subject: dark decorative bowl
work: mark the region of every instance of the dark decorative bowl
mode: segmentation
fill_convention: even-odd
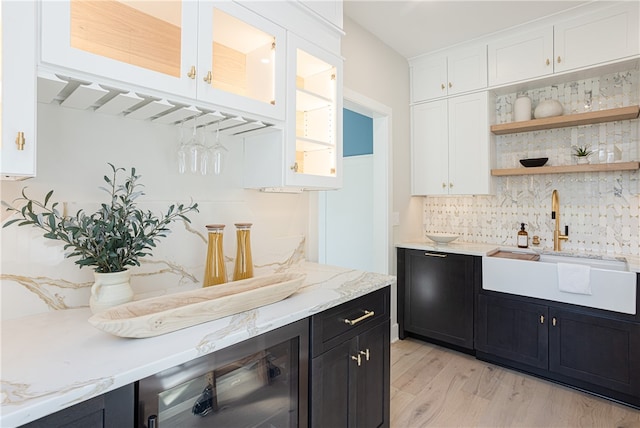
[[[521,159],[520,162],[524,167],[540,167],[544,165],[545,165],[548,160],[548,158],[544,157],[546,158],[539,158]]]

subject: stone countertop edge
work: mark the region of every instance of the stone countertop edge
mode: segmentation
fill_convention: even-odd
[[[430,241],[406,241],[397,243],[396,242],[395,247],[402,248],[464,255],[479,256],[487,256],[501,249],[510,249],[516,251],[520,249],[516,247],[495,244],[477,243],[473,243],[461,241],[455,241],[445,244],[440,244]],[[640,256],[626,255],[612,255],[606,254],[602,256],[615,258],[620,257],[626,259],[628,268],[630,272],[640,273]],[[529,249],[539,252],[542,248],[529,247]],[[597,253],[588,253],[597,256]]]
[[[293,295],[279,302],[227,317],[151,338],[141,339],[129,339],[114,336],[93,327],[87,321],[91,314],[88,308],[53,311],[48,313],[3,321],[0,374],[1,386],[0,427],[19,426],[183,363],[310,316],[314,314],[395,283],[395,276],[360,271],[308,262],[303,262],[287,268],[286,272],[307,274],[301,289]]]

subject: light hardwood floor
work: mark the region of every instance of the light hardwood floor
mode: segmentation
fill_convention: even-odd
[[[524,374],[477,360],[471,356],[413,339],[405,339],[393,343],[391,347],[391,428],[441,427],[587,427],[640,428],[640,411],[603,399]]]

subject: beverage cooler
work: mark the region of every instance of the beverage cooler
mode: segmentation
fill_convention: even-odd
[[[308,420],[308,320],[302,320],[164,371],[139,381],[138,386],[138,427],[154,428],[185,427],[259,427],[270,428],[307,427]]]

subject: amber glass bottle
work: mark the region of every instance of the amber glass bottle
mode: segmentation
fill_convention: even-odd
[[[236,223],[237,249],[233,279],[234,281],[253,277],[253,266],[250,239],[250,229],[252,225],[251,223]]]
[[[205,267],[205,271],[203,283],[203,287],[225,283],[227,280],[223,251],[223,235],[224,225],[216,224],[206,225],[208,232],[208,247]]]

